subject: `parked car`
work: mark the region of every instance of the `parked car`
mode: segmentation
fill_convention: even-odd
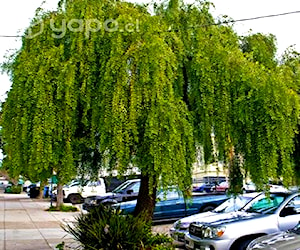
[[[243,191],[246,192],[255,192],[257,190],[256,185],[252,182],[251,181],[249,182],[244,183],[243,187]]]
[[[30,198],[37,198],[39,196],[40,192],[40,183],[34,183],[30,184],[27,188],[27,193]]]
[[[67,202],[71,202],[72,204],[76,204],[81,203],[89,196],[98,195],[106,193],[106,186],[104,181],[101,177],[96,181],[87,181],[83,182],[83,183],[77,180],[73,180],[69,185],[64,185],[63,190],[64,200]],[[53,190],[52,193],[52,199],[56,199],[57,194],[57,190]]]
[[[229,182],[225,181],[222,182],[218,184],[213,187],[212,186],[212,191],[217,192],[227,192],[229,188]]]
[[[102,178],[104,179],[106,186],[106,191],[108,192],[112,192],[115,188],[119,186],[126,181],[132,179],[139,179],[142,177],[138,174],[129,174],[131,175],[114,176],[106,176]]]
[[[99,206],[99,204],[108,204],[110,205],[118,203],[118,202],[127,201],[133,200],[137,198],[140,186],[140,179],[131,179],[133,180],[128,180],[123,183],[117,187],[111,192],[100,195],[94,196],[90,196],[86,198],[83,204],[83,209],[88,211],[93,208]]]
[[[299,191],[294,187],[288,188],[284,187],[282,183],[280,182],[275,182],[269,181],[268,187],[269,185],[270,192],[288,192],[295,191],[293,192]],[[246,192],[253,192],[257,190],[256,185],[252,182],[248,182],[243,185],[243,190]]]
[[[23,183],[22,188],[24,192],[28,192],[27,191],[28,186],[32,184],[33,183],[29,180],[27,180]]]
[[[269,234],[294,228],[300,219],[300,193],[294,193],[294,194],[283,192],[285,193],[271,193],[268,195],[262,193],[237,212],[222,214],[205,218],[200,222],[194,222],[190,224],[189,231],[185,236],[185,247],[188,249],[219,249],[223,250],[227,249],[236,250],[246,249],[247,245],[253,240],[261,236]]]
[[[169,231],[171,236],[175,241],[176,245],[180,245],[184,244],[184,235],[188,232],[189,224],[196,221],[199,222],[204,218],[205,218],[219,214],[224,213],[228,213],[232,212],[237,211],[240,209],[259,194],[260,193],[248,193],[250,194],[246,194],[240,195],[236,197],[232,197],[224,202],[214,209],[210,211],[200,213],[186,217],[176,221],[170,229]]]
[[[213,187],[217,184],[211,183],[201,183],[201,184],[194,188],[193,187],[193,192],[211,192]]]
[[[300,249],[300,225],[298,222],[298,224],[295,228],[283,232],[279,232],[263,236],[258,238],[254,240],[248,245],[247,250],[254,250],[258,249],[263,250],[295,250]]]
[[[34,183],[35,182],[31,183],[26,187],[25,193],[26,192],[29,196],[30,190],[30,189],[35,188],[35,187],[40,188],[40,182]]]
[[[228,199],[228,196],[221,194],[204,194],[193,196],[188,200],[184,198],[181,192],[177,189],[169,189],[167,192],[160,191],[157,196],[157,201],[154,209],[153,218],[154,221],[173,221],[178,219],[184,217],[201,212],[209,211],[213,209]],[[132,200],[134,201],[122,202],[112,206],[115,207],[120,207],[122,214],[132,214],[135,208],[137,200]]]
[[[282,185],[273,184],[269,184],[270,191],[273,192],[290,192],[290,190]]]
[[[208,183],[222,183],[220,182],[226,181],[226,176],[204,176],[203,178],[203,182]]]
[[[14,184],[10,183],[9,184],[8,183],[4,189],[4,193],[12,193],[11,190],[13,185]]]
[[[0,179],[0,189],[4,189],[9,185],[9,181],[5,179]]]

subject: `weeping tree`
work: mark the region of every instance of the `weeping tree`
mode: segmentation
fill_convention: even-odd
[[[191,5],[175,0],[153,6],[151,14],[147,7],[125,2],[90,0],[91,1],[65,0],[60,2],[56,12],[39,12],[32,23],[43,23],[43,31],[38,36],[40,25],[30,27],[24,37],[22,47],[6,66],[13,83],[3,110],[3,137],[6,155],[4,165],[13,174],[26,173],[33,177],[46,178],[55,170],[62,185],[76,174],[77,168],[92,170],[97,177],[99,168],[117,170],[120,175],[137,166],[141,173],[141,184],[135,214],[146,212],[150,221],[154,209],[157,189],[175,185],[187,194],[191,183],[192,166],[195,161],[195,148],[202,147],[205,161],[213,161],[213,151],[217,151],[217,158],[227,164],[229,169],[232,191],[237,193],[241,186],[241,175],[245,170],[259,187],[264,188],[269,177],[283,176],[286,184],[291,182],[290,176],[294,169],[291,160],[299,113],[299,99],[292,77],[287,77],[289,68],[279,65],[274,58],[268,58],[272,53],[258,53],[265,50],[265,46],[275,46],[271,37],[260,35],[256,38],[242,41],[229,25],[216,24],[210,12],[211,5],[205,1]],[[212,132],[216,143],[213,148]]]

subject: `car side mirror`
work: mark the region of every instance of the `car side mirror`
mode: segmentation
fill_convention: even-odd
[[[132,194],[133,192],[132,188],[131,190],[127,190],[127,194]]]
[[[280,217],[283,217],[291,215],[297,214],[293,207],[285,207],[281,210],[280,215]]]

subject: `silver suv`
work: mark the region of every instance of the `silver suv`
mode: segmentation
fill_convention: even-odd
[[[170,229],[169,232],[171,236],[174,240],[174,244],[179,245],[183,245],[184,243],[184,236],[188,231],[190,223],[197,221],[202,221],[204,217],[205,219],[206,217],[219,215],[225,213],[230,213],[234,211],[237,211],[243,207],[249,202],[256,197],[260,193],[255,192],[251,193],[248,193],[234,197],[234,196],[230,198],[214,209],[210,211],[200,213],[189,216],[176,221]]]
[[[298,193],[293,194],[285,193],[272,193],[268,196],[262,193],[245,206],[244,208],[239,211],[215,216],[211,216],[207,218],[203,218],[200,222],[195,222],[190,224],[189,231],[185,236],[185,245],[187,249],[210,250],[244,250],[252,240],[261,236],[294,228],[300,219],[300,194]]]

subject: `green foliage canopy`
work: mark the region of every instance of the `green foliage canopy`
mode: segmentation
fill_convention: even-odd
[[[261,186],[271,177],[283,176],[287,183],[291,183],[293,141],[298,122],[299,112],[298,90],[294,83],[295,76],[289,64],[280,65],[274,58],[275,48],[273,36],[255,35],[243,39],[241,47],[239,38],[230,26],[215,25],[209,10],[210,4],[205,1],[190,6],[173,0],[166,4],[156,5],[155,13],[151,15],[146,7],[120,1],[61,1],[57,11],[38,14],[32,22],[43,21],[44,29],[40,35],[30,39],[24,37],[22,47],[7,66],[13,85],[3,109],[3,139],[5,143],[6,160],[4,164],[14,175],[26,173],[32,178],[48,175],[54,169],[65,183],[76,171],[76,161],[81,167],[90,162],[96,169],[100,167],[119,170],[120,175],[133,166],[137,166],[143,174],[150,176],[149,187],[159,182],[164,186],[175,184],[184,190],[190,185],[192,165],[195,160],[195,145],[202,145],[206,162],[212,161],[213,144],[211,134],[215,139],[218,159],[228,163],[230,149],[244,161],[242,165],[256,183]],[[103,28],[96,32],[88,30],[86,24],[95,19],[103,24],[108,20],[114,20],[108,27],[115,32],[108,32]],[[59,29],[64,24],[70,24],[75,19],[79,21],[76,33],[69,28]],[[129,23],[136,23],[135,30],[131,32],[124,28]]]

